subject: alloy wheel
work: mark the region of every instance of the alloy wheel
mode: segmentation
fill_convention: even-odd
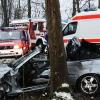
[[[89,94],[94,94],[98,89],[98,79],[97,81],[96,77],[92,76],[85,76],[81,81],[81,88],[84,93]]]

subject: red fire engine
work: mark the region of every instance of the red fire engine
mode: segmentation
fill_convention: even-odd
[[[44,19],[22,19],[24,20],[20,19],[18,20],[12,20],[10,23],[10,27],[21,28],[26,28],[30,35],[30,45],[32,49],[35,45],[37,46],[41,46],[46,45],[46,42],[44,38],[46,31],[46,20]]]
[[[29,43],[30,38],[29,40],[29,33],[28,35],[27,31],[20,29],[15,30],[15,29],[8,27],[4,27],[6,28],[2,28],[0,31],[0,57],[19,57],[29,52],[30,48]]]

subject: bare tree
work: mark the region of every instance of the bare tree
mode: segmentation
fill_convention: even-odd
[[[3,26],[9,26],[9,20],[11,17],[12,5],[12,3],[13,5],[12,0],[1,0],[2,11],[3,15],[2,13],[3,22]]]
[[[31,18],[31,0],[27,0],[28,6],[28,18]]]
[[[77,11],[80,12],[79,1],[80,0],[76,0]]]
[[[8,0],[8,11],[9,19],[11,19],[12,15],[12,10],[13,4],[13,0]]]
[[[90,2],[91,0],[88,0],[88,6],[89,10],[91,7],[91,3]]]
[[[22,18],[22,14],[21,11],[22,11],[21,7],[20,0],[18,0],[18,3],[16,9],[15,7],[14,15],[14,19],[21,19]]]
[[[73,0],[73,7],[72,16],[76,15],[76,0]]]
[[[98,7],[100,10],[100,0],[98,0]]]
[[[85,11],[92,10],[97,10],[97,8],[95,4],[94,5],[93,1],[95,2],[95,0],[87,0],[80,6],[81,11],[82,10],[87,10]],[[98,9],[99,7],[99,2],[98,4]],[[82,1],[81,0],[81,2],[82,2]]]
[[[3,26],[8,26],[9,24],[7,23],[9,23],[8,19],[7,10],[7,0],[1,0],[2,9],[3,15]]]
[[[44,18],[46,16],[45,13],[45,4],[43,3],[42,2],[41,7],[43,9],[42,13]]]
[[[51,82],[50,80],[51,86],[51,96],[52,94],[52,93],[58,89],[61,84],[67,81],[66,75],[67,73],[67,71],[66,58],[64,50],[63,35],[61,33],[61,22],[60,9],[59,0],[45,0],[46,8],[47,24],[48,33],[49,45],[50,60],[51,72]]]

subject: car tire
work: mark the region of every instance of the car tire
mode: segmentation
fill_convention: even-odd
[[[93,96],[97,94],[98,94],[100,86],[100,80],[98,76],[92,75],[86,75],[80,79],[79,84],[79,88],[81,92],[82,93],[86,95]]]

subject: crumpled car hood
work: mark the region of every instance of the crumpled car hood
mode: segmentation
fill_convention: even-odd
[[[1,64],[0,67],[0,79],[8,72],[13,68],[8,67],[8,65],[6,64]]]

